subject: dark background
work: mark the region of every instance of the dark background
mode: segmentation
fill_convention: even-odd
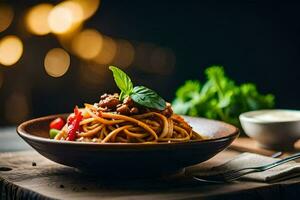
[[[203,72],[206,67],[213,65],[223,65],[227,74],[238,83],[247,82],[254,82],[262,93],[272,92],[276,97],[276,107],[281,108],[299,109],[300,103],[299,81],[300,29],[300,3],[266,2],[256,1],[149,1],[130,1],[102,0],[100,8],[96,14],[86,22],[85,26],[96,29],[109,36],[128,40],[134,42],[145,42],[172,49],[176,58],[176,66],[171,72],[163,74],[153,73],[149,70],[144,71],[131,66],[127,71],[136,84],[143,84],[156,90],[169,101],[173,99],[177,87],[188,79],[205,79]],[[3,107],[8,104],[6,100],[10,93],[14,91],[22,91],[28,99],[29,105],[29,111],[26,119],[49,114],[71,111],[74,105],[79,105],[85,102],[96,102],[102,92],[118,91],[109,73],[105,82],[94,87],[80,84],[77,78],[79,72],[77,67],[82,61],[75,57],[71,57],[71,66],[67,74],[60,78],[53,78],[44,73],[43,62],[44,56],[50,48],[58,47],[59,43],[51,34],[43,37],[30,37],[16,24],[0,34],[1,38],[8,33],[18,35],[23,39],[25,48],[22,60],[12,67],[0,67],[4,75],[5,80],[0,91],[0,125],[16,124],[5,118],[7,110]],[[22,17],[22,13],[25,9],[42,1],[16,1],[5,1],[13,6],[18,17]],[[60,1],[49,1],[55,4]]]

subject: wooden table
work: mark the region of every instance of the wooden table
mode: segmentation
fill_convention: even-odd
[[[94,174],[84,174],[72,168],[60,165],[46,159],[34,151],[17,136],[14,128],[0,129],[0,162],[0,199],[23,199],[27,198],[36,199],[112,199],[120,200],[127,199],[216,199],[267,199],[271,198],[276,199],[296,199],[300,197],[300,178],[296,178],[273,184],[245,181],[241,181],[225,184],[210,184],[194,181],[193,179],[179,175],[171,177],[166,177],[158,179],[128,180],[105,180],[98,177]],[[212,159],[202,164],[191,167],[187,170],[191,171],[199,167],[204,168],[210,167],[222,163],[227,160],[240,153],[240,149],[260,153],[267,155],[271,155],[274,151],[262,150],[255,146],[252,140],[245,138],[241,138],[234,143],[233,147],[219,154]]]

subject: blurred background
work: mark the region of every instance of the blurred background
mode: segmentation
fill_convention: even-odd
[[[247,82],[254,82],[262,93],[272,92],[276,97],[276,107],[283,108],[299,109],[300,105],[299,83],[300,43],[299,3],[271,3],[255,1],[161,1],[81,0],[49,1],[32,0],[28,1],[2,0],[0,4],[0,126],[14,125],[31,118],[45,115],[72,111],[74,105],[81,105],[85,102],[97,102],[103,92],[118,92],[109,69],[108,65],[115,65],[125,70],[131,77],[135,84],[145,85],[155,90],[170,102],[174,97],[176,88],[188,79],[205,80],[204,69],[214,64],[223,65],[227,74],[238,83]]]

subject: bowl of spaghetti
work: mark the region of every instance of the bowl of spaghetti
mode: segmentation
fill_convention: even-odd
[[[27,121],[18,126],[17,133],[30,145],[42,155],[51,160],[61,164],[77,168],[81,170],[95,173],[104,176],[131,177],[158,176],[176,173],[188,166],[200,163],[212,157],[229,146],[238,135],[240,131],[235,127],[223,122],[201,118],[182,116],[173,113],[171,105],[163,100],[156,92],[143,86],[133,86],[129,77],[122,71],[115,67],[111,67],[117,85],[121,90],[120,94],[102,94],[98,102],[91,104],[86,103],[81,107],[75,107],[73,113],[55,115],[38,118]]]

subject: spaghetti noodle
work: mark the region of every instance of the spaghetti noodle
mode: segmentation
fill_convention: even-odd
[[[122,103],[119,99],[118,93],[111,95],[106,94],[101,96],[100,102],[92,105],[90,104],[85,104],[84,108],[75,108],[74,113],[70,114],[67,119],[67,123],[62,127],[54,138],[56,140],[71,140],[83,142],[108,143],[149,143],[172,142],[184,142],[192,140],[200,140],[204,138],[193,131],[191,127],[185,122],[183,118],[173,113],[171,106],[168,102],[164,111],[161,111],[147,108],[136,105],[128,96]]]

